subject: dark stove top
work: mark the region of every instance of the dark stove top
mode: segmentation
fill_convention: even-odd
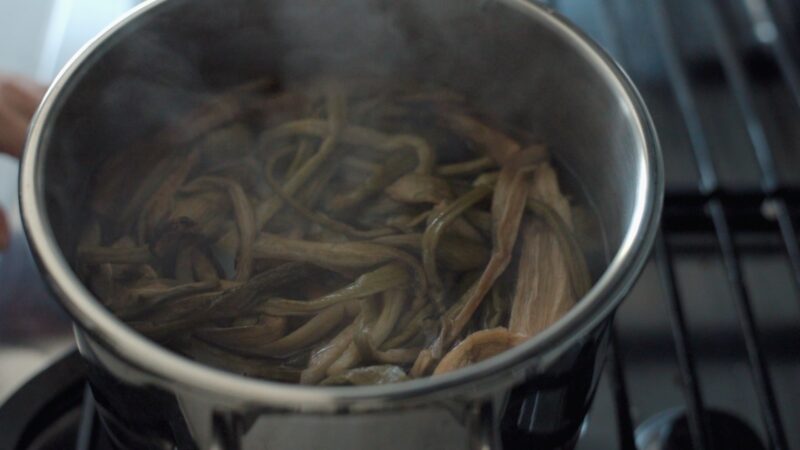
[[[0,408],[0,449],[17,450],[114,450],[114,447],[99,422],[90,391],[87,387],[85,377],[86,365],[75,350],[67,353],[18,389]]]
[[[106,433],[97,414],[92,394],[85,380],[86,364],[74,349],[67,353],[22,386],[0,408],[0,450],[118,450],[109,434]],[[637,431],[637,440],[641,449],[654,450],[685,450],[691,448],[691,437],[687,417],[680,408],[674,408],[656,416],[641,425]],[[759,437],[742,419],[724,412],[714,410],[709,412],[709,419],[715,443],[726,450],[760,450],[764,448]]]

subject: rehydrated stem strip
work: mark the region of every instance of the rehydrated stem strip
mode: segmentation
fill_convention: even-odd
[[[436,87],[379,79],[345,81],[328,79],[273,91],[276,84],[262,79],[230,90],[159,133],[149,145],[139,147],[142,157],[113,156],[98,174],[95,196],[76,253],[76,271],[106,306],[136,330],[191,358],[245,375],[306,384],[341,385],[380,384],[447,372],[483,360],[524,341],[559,319],[591,287],[591,277],[572,228],[572,211],[544,147],[533,143],[525,132],[470,112],[466,96]]]

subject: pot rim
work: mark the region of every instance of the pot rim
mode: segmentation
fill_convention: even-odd
[[[626,74],[602,48],[552,9],[524,0],[499,0],[566,39],[599,71],[627,108],[633,125],[644,145],[637,162],[640,175],[633,215],[621,245],[600,278],[576,305],[552,326],[523,344],[487,360],[444,375],[380,386],[342,387],[301,386],[251,378],[207,366],[171,352],[134,331],[108,311],[79,280],[68,264],[57,243],[48,219],[44,195],[43,171],[46,154],[42,145],[60,97],[75,73],[110,39],[139,17],[155,12],[170,0],[154,0],[140,5],[102,32],[77,53],[52,83],[33,119],[21,163],[19,187],[21,212],[25,231],[41,272],[67,311],[82,328],[108,350],[152,376],[155,383],[167,383],[174,388],[176,382],[183,387],[229,397],[238,401],[314,410],[328,410],[371,400],[407,400],[462,386],[470,382],[487,381],[504,373],[505,383],[520,375],[527,362],[546,353],[556,354],[583,337],[614,311],[637,277],[646,260],[655,237],[661,212],[664,184],[664,177],[657,135],[651,118],[640,95]]]

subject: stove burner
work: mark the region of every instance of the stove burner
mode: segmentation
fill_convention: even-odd
[[[74,348],[34,377],[13,394],[0,408],[0,450],[121,450],[123,446],[117,443],[102,423],[95,400],[87,383],[87,364]],[[505,443],[505,448],[532,448],[521,434]],[[579,436],[575,435],[574,439],[560,447],[547,445],[546,449],[559,450],[572,450]],[[133,444],[123,448],[138,449]]]
[[[636,431],[636,445],[639,450],[694,450],[688,422],[685,410],[681,408],[676,408],[657,415],[644,422]],[[718,410],[707,410],[706,415],[711,443],[711,448],[733,450],[762,450],[766,449],[758,436],[749,425],[734,415]]]
[[[98,420],[91,394],[85,381],[86,366],[76,350],[67,353],[28,382],[13,394],[0,408],[0,449],[17,450],[115,450]]]

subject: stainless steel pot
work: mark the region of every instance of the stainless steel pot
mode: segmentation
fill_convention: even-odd
[[[142,5],[89,44],[55,80],[33,122],[21,169],[20,196],[26,231],[44,275],[76,323],[75,332],[82,355],[89,361],[92,387],[105,424],[119,443],[129,449],[209,448],[342,448],[353,449],[534,448],[538,445],[571,445],[586,413],[602,366],[611,316],[642,268],[656,231],[663,188],[663,175],[655,132],[640,97],[625,75],[602,50],[553,12],[522,0],[411,0],[392,2],[381,0],[234,0],[223,3],[213,0],[153,0]],[[477,103],[547,142],[562,166],[583,186],[585,202],[597,211],[599,226],[594,241],[607,250],[607,262],[593,258],[598,280],[589,293],[558,323],[529,341],[494,358],[446,375],[387,386],[332,388],[285,385],[242,377],[193,363],[141,337],[108,312],[79,280],[70,266],[77,231],[87,213],[85,202],[97,166],[113,152],[121,151],[183,111],[208,92],[266,72],[289,79],[319,72],[339,74],[392,73],[440,81],[468,93]]]

